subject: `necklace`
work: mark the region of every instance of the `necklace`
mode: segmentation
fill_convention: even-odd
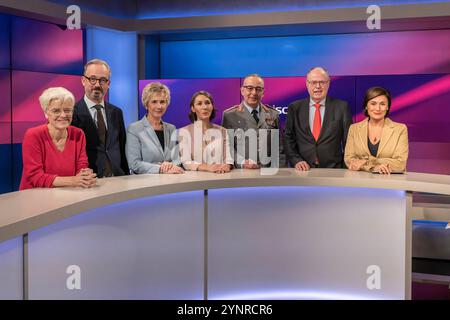
[[[368,134],[369,138],[372,143],[373,144],[377,144],[381,138],[383,127],[384,126],[373,126],[369,121],[368,130]]]

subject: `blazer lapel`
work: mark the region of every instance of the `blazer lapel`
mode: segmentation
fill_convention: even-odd
[[[88,130],[97,133],[97,127],[86,103],[83,98],[81,101],[81,108],[78,109],[78,110],[80,117],[84,117],[82,121],[89,127]],[[86,121],[83,120],[86,119]]]
[[[170,154],[171,151],[169,147],[170,145],[170,140],[171,136],[170,135],[169,128],[165,122],[163,122],[163,126],[164,142],[164,150],[162,150],[164,155],[164,159],[166,159],[166,154]]]
[[[299,111],[299,117],[301,125],[304,129],[309,138],[315,141],[314,136],[313,136],[309,122],[309,99],[305,99],[300,105]]]
[[[105,118],[107,128],[106,141],[106,146],[108,147],[110,145],[112,132],[113,130],[113,126],[112,111],[108,104],[105,101],[105,108],[106,120]]]
[[[158,138],[155,132],[155,131],[148,121],[146,117],[147,116],[144,116],[141,121],[142,121],[143,125],[148,136],[153,142],[156,147],[157,145],[157,147],[159,151],[162,155],[164,158],[164,152],[161,146]],[[166,138],[165,129],[164,131],[165,145],[167,140]],[[163,125],[163,130],[164,128],[164,123]]]
[[[390,119],[386,118],[381,137],[380,141],[380,145],[377,152],[377,156],[381,153],[384,147],[385,147],[393,133],[393,129],[392,122],[391,123]]]
[[[363,121],[357,126],[357,131],[359,139],[360,144],[362,145],[367,155],[370,155],[370,151],[368,147],[368,119],[367,119]]]
[[[270,119],[271,117],[270,113],[265,111],[263,107],[261,105],[260,108],[259,117],[258,128],[261,128],[265,126],[267,119]]]

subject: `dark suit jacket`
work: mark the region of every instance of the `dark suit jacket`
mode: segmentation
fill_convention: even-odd
[[[89,167],[95,171],[99,177],[103,177],[105,159],[108,158],[111,164],[112,170],[115,176],[125,175],[129,175],[129,169],[125,154],[126,134],[122,111],[121,109],[105,101],[105,108],[107,127],[106,147],[102,145],[98,136],[96,125],[83,98],[75,104],[72,125],[80,128],[84,131],[86,138],[86,150],[89,162]]]
[[[289,162],[293,166],[300,161],[305,161],[311,166],[315,161],[316,157],[319,159],[320,167],[329,168],[341,168],[344,166],[343,157],[348,131],[352,121],[352,116],[348,106],[348,103],[342,100],[327,97],[325,104],[325,113],[321,131],[317,143],[315,140],[309,124],[309,98],[295,101],[289,105],[287,118],[285,135],[286,149],[286,155]]]

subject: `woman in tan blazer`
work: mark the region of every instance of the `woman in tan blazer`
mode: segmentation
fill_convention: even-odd
[[[387,174],[394,172],[405,172],[408,156],[408,134],[406,125],[392,121],[387,117],[389,113],[391,105],[391,95],[386,89],[379,87],[374,87],[367,90],[364,100],[364,113],[367,117],[365,120],[351,125],[349,131],[345,151],[344,160],[348,168],[355,171],[359,170]]]

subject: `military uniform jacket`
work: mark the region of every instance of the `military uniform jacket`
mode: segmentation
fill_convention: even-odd
[[[271,166],[279,167],[283,167],[285,163],[285,159],[283,149],[282,136],[279,131],[279,113],[274,109],[264,104],[260,104],[260,111],[258,115],[259,122],[257,123],[242,101],[241,105],[236,105],[225,110],[223,114],[222,122],[222,126],[227,129],[234,154],[235,166],[240,167],[243,159],[250,159],[265,167]],[[273,156],[271,151],[272,145],[272,138],[278,137],[278,149],[274,143],[273,148],[277,150]],[[275,162],[267,161],[269,157]],[[276,156],[278,152],[279,158]]]

